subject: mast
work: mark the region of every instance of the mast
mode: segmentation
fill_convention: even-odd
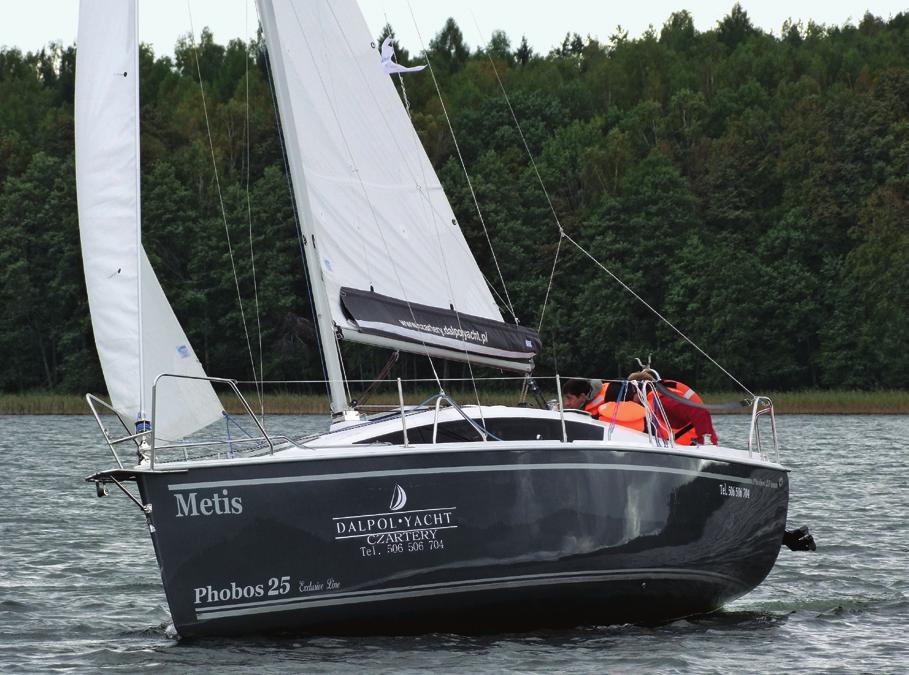
[[[307,271],[313,291],[312,293],[321,347],[323,352],[331,399],[331,414],[339,413],[349,408],[344,382],[336,333],[328,305],[328,298],[320,264],[314,236],[308,229],[306,223],[312,221],[308,201],[304,190],[293,190],[300,215],[300,227],[303,234]]]
[[[525,373],[531,369],[541,341],[533,329],[506,324],[463,234],[434,169],[391,80],[383,67],[368,27],[355,0],[258,0],[270,61],[301,230],[331,391],[333,413],[347,408],[337,341],[342,339],[417,354],[485,364]]]
[[[300,152],[300,142],[295,123],[282,123],[296,209],[299,214],[299,226],[302,234],[307,271],[310,280],[318,331],[325,364],[331,399],[330,405],[332,414],[339,413],[349,408],[348,404],[338,346],[325,282],[322,271],[313,224],[315,220],[306,188],[304,164]],[[279,113],[292,109],[283,50],[278,34],[273,6],[270,0],[258,0],[259,9],[268,51],[268,57],[272,65],[272,79],[277,95]],[[286,115],[284,119],[292,119],[292,115]]]

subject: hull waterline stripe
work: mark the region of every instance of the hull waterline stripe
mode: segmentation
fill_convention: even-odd
[[[167,485],[170,491],[190,490],[229,487],[283,484],[400,476],[436,474],[516,471],[593,470],[650,472],[710,478],[750,485],[755,482],[750,478],[714,473],[667,467],[653,467],[641,465],[574,463],[551,463],[549,464],[525,464],[434,467],[390,470],[339,473],[315,475],[306,475],[182,483]]]
[[[748,585],[737,579],[715,572],[657,568],[651,569],[571,572],[549,575],[538,574],[488,579],[478,579],[368,591],[338,593],[328,596],[322,595],[308,599],[298,598],[200,608],[196,610],[197,621],[248,615],[290,611],[309,608],[412,598],[434,595],[463,593],[494,589],[504,590],[528,587],[538,587],[569,583],[592,583],[600,581],[628,581],[660,579],[675,580],[700,580],[732,584],[744,591],[748,589]]]

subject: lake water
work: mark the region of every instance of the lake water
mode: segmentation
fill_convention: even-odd
[[[768,579],[755,591],[713,615],[654,628],[619,626],[476,637],[445,634],[401,637],[214,640],[187,642],[168,637],[169,616],[150,540],[141,513],[114,488],[107,499],[97,499],[92,485],[83,482],[84,476],[113,462],[90,417],[6,416],[0,424],[0,672],[131,672],[143,671],[220,672],[426,672],[702,672],[706,673],[855,671],[891,673],[909,670],[909,536],[909,454],[909,416],[783,416],[779,420],[783,462],[792,469],[789,526],[809,524],[819,546],[816,553],[795,553],[784,549]],[[724,442],[742,446],[748,418],[717,417],[716,428]],[[294,432],[320,429],[324,417],[274,418],[275,426]]]

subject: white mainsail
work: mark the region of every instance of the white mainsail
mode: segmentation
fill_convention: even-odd
[[[82,256],[95,341],[112,405],[124,418],[134,419],[141,413],[151,415],[153,381],[161,372],[200,377],[206,376],[168,302],[140,243],[138,44],[135,0],[82,0],[79,16],[75,102],[76,179]],[[165,440],[184,437],[222,417],[223,409],[209,381],[168,379],[160,383],[156,403],[156,434]]]
[[[506,324],[471,253],[437,177],[391,81],[355,0],[259,0],[260,16],[268,47],[294,187],[307,245],[316,300],[345,339],[458,358],[502,363],[528,370],[539,343],[535,333]],[[322,341],[334,340],[331,326]]]

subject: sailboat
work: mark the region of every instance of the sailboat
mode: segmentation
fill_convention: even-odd
[[[711,611],[755,588],[771,570],[780,548],[788,509],[789,471],[769,455],[776,442],[760,444],[759,421],[773,416],[770,401],[755,398],[749,447],[679,446],[650,428],[641,431],[595,420],[582,410],[459,404],[442,392],[426,402],[368,416],[350,407],[337,343],[342,340],[529,375],[541,345],[536,331],[504,321],[353,0],[258,0],[269,55],[331,396],[332,424],[325,434],[293,440],[269,434],[247,407],[260,433],[249,447],[192,455],[192,434],[224,415],[211,384],[237,385],[205,374],[161,290],[142,248],[140,229],[136,0],[90,0],[81,6],[76,88],[78,200],[85,272],[96,342],[112,401],[87,396],[118,466],[89,476],[101,496],[115,485],[137,505],[148,524],[175,630],[184,637],[277,631],[360,632],[503,629],[610,622],[658,622]],[[120,421],[125,431],[113,434],[102,421],[104,414]],[[653,399],[645,383],[632,383],[643,402]]]

